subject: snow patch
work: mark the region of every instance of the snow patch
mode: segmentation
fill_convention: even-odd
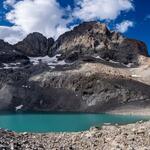
[[[109,60],[110,63],[118,64],[121,63],[116,61],[110,60]]]
[[[57,57],[62,55],[58,54],[56,55],[53,57],[46,56],[42,57],[29,57],[31,63],[33,63],[33,65],[37,65],[42,62],[43,63],[44,63],[51,67],[51,68],[55,68],[56,65],[66,65],[67,64],[64,60],[60,61],[59,62]]]
[[[20,105],[16,107],[16,111],[21,110],[23,106],[24,105]]]
[[[130,63],[126,65],[117,61],[109,60],[110,63],[117,64],[121,64],[126,67],[130,68],[135,64],[131,63]],[[95,56],[97,57],[93,57],[104,61],[107,61],[99,56]]]
[[[23,88],[30,88],[30,86],[26,85],[22,85]]]
[[[130,75],[135,78],[140,78],[142,76],[138,75],[134,74],[135,75]]]
[[[132,63],[130,63],[126,65],[124,63],[123,65],[129,68],[130,68],[135,64]]]
[[[93,58],[99,59],[105,61],[106,61],[106,60],[99,56],[97,56]],[[110,60],[108,61],[111,63],[115,63],[116,64],[121,63],[116,61]]]
[[[1,69],[15,69],[19,68],[20,63],[3,63],[3,66],[5,66],[0,68]]]
[[[105,60],[99,56],[97,56],[93,58],[99,59],[105,61],[107,60]]]

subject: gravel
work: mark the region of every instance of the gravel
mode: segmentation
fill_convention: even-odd
[[[17,133],[10,131],[2,129],[0,129],[0,150],[86,150],[139,150],[150,150],[150,121],[148,122],[140,122],[133,124],[119,126],[117,125],[111,126],[113,125],[106,125],[98,128],[92,127],[90,130],[82,132],[70,133],[48,133],[44,134],[40,133]]]

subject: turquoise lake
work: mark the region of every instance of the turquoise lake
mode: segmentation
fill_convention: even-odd
[[[131,123],[142,120],[144,120],[145,121],[149,119],[145,117],[131,116],[112,115],[104,114],[44,114],[40,113],[42,114],[6,114],[0,115],[0,128],[3,128],[11,130],[18,132],[34,132],[38,133],[53,132],[70,132],[83,131],[88,129],[93,126],[100,126],[106,123],[117,124],[115,123],[122,124],[126,124]]]

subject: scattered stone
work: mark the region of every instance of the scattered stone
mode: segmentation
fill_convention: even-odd
[[[10,130],[9,132],[1,129],[0,134],[1,134],[0,139],[0,149],[11,150],[28,150],[26,149],[35,150],[49,150],[53,149],[64,150],[92,150],[109,150],[107,149],[114,150],[149,150],[150,148],[150,142],[148,139],[147,135],[150,131],[150,122],[144,122],[143,124],[139,123],[120,126],[119,125],[119,130],[114,126],[104,126],[100,129],[95,128],[93,127],[88,131],[72,133],[50,133],[38,134],[40,133],[34,134],[26,133],[26,134],[11,132]],[[137,134],[132,131],[136,129],[138,131],[139,131],[143,130],[141,134]],[[127,136],[123,136],[125,135],[122,133],[126,133]]]

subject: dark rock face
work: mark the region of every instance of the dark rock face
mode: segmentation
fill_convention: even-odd
[[[57,89],[61,88],[76,93],[76,95],[80,97],[81,106],[82,107],[78,109],[78,111],[87,112],[104,112],[109,110],[113,108],[117,108],[118,106],[127,104],[131,102],[135,105],[136,105],[140,104],[141,100],[143,102],[147,101],[145,105],[150,105],[150,99],[149,101],[150,93],[149,94],[150,87],[147,85],[143,84],[139,82],[120,77],[114,77],[110,75],[101,73],[93,73],[93,74],[89,72],[78,72],[74,73],[70,71],[71,72],[60,72],[50,73],[50,71],[48,76],[44,76],[38,77],[36,81],[40,82],[41,86],[44,87],[52,87]]]
[[[37,68],[32,67],[24,69],[0,71],[0,111],[16,111],[17,106],[23,106],[18,110],[25,112],[32,111],[39,112],[37,111],[50,112],[104,112],[120,106],[132,103],[132,105],[141,105],[141,101],[144,105],[149,106],[150,104],[150,95],[149,91],[150,89],[149,85],[123,77],[119,74],[115,76],[100,72],[92,73],[95,71],[85,68],[78,70],[81,66],[77,66],[74,71],[74,69],[68,70],[47,71],[47,68],[37,66]],[[96,67],[95,69],[97,70],[100,68]],[[102,66],[98,66],[102,68]]]
[[[30,34],[22,41],[16,44],[15,46],[17,50],[22,52],[23,53],[28,56],[34,56],[32,57],[40,56],[44,56],[48,54],[48,50],[51,48],[54,43],[54,39],[52,38],[50,38],[48,39],[41,34],[36,32],[35,32],[31,34]]]
[[[111,50],[110,52],[112,55],[112,59],[118,59],[116,60],[125,64],[127,64],[132,63],[136,65],[140,64],[139,60],[138,62],[138,58],[140,55],[147,56],[148,56],[148,51],[146,46],[143,42],[131,39],[124,39],[122,43],[118,45],[119,46],[115,49],[116,48],[112,48],[114,49],[113,53]],[[118,49],[119,51],[116,50]]]
[[[3,40],[0,40],[0,51],[6,50],[9,51],[13,49],[13,46]]]
[[[139,63],[138,58],[139,54],[146,55],[144,56],[148,56],[147,49],[144,43],[139,41],[134,40],[125,38],[120,34],[115,32],[109,31],[105,24],[103,24],[96,22],[86,22],[76,27],[71,31],[67,32],[60,36],[53,46],[50,52],[55,53],[57,50],[57,53],[61,53],[63,58],[74,61],[74,60],[87,56],[99,56],[104,59],[108,61],[111,60],[126,64],[132,63],[136,65]]]
[[[53,111],[75,111],[73,112],[81,110],[80,109],[81,102],[80,101],[80,97],[77,97],[74,92],[68,91],[64,89],[47,88],[43,88],[38,85],[39,84],[33,83],[29,83],[25,85],[12,84],[14,85],[3,85],[1,89],[0,90],[0,104],[1,102],[0,110],[18,111],[15,109],[19,106],[23,106],[22,107],[20,111],[42,111],[46,112]]]
[[[0,40],[0,63],[8,63],[22,61],[28,61],[28,57],[24,55],[20,52],[16,51],[14,47],[8,43],[3,41],[4,40]]]
[[[16,107],[20,106],[24,105],[23,106],[20,111],[26,112],[31,111],[39,112],[37,111],[50,112],[55,111],[62,112],[66,111],[67,112],[75,112],[80,111],[80,110],[82,103],[81,99],[83,99],[79,96],[78,95],[77,97],[75,92],[71,90],[67,90],[63,88],[47,87],[42,87],[36,82],[30,82],[29,79],[30,77],[36,75],[34,74],[39,74],[49,69],[45,66],[41,65],[35,66],[30,66],[26,68],[19,68],[15,70],[11,69],[5,70],[0,70],[0,111],[16,111]]]

